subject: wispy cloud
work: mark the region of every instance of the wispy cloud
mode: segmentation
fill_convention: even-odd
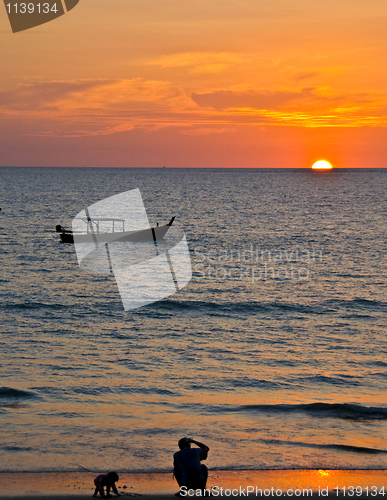
[[[253,89],[241,91],[239,90],[224,90],[202,93],[195,93],[191,94],[192,99],[200,106],[204,106],[211,107],[215,109],[240,108],[270,109],[277,108],[295,100],[309,98],[314,92],[314,88],[306,88],[299,90],[262,90],[258,91]]]
[[[32,134],[41,135],[83,136],[88,135],[109,135],[139,127],[158,127],[176,120],[173,110],[187,109],[195,106],[191,99],[181,89],[164,81],[136,79],[127,80],[123,79],[116,80],[110,79],[60,81],[36,81],[18,85],[12,89],[0,92],[0,116],[32,120],[51,124],[47,129],[35,130]],[[57,126],[51,126],[55,122]]]
[[[223,52],[189,52],[185,53],[179,53],[166,56],[163,56],[149,62],[148,64],[159,66],[162,68],[187,68],[190,73],[219,73],[232,66],[244,62],[245,57],[233,53]]]
[[[11,112],[50,112],[70,114],[76,110],[98,110],[110,108],[117,106],[130,106],[131,104],[146,103],[165,105],[167,101],[176,102],[183,97],[183,93],[173,86],[169,82],[136,78],[129,80],[122,79],[118,80],[101,79],[91,80],[51,81],[37,81],[18,85],[9,91],[0,91],[0,110]]]
[[[336,93],[327,87],[316,88],[309,87],[296,90],[287,89],[239,90],[224,90],[202,93],[195,93],[191,94],[192,99],[200,106],[212,109],[223,116],[228,115],[230,120],[244,117],[246,123],[252,123],[256,120],[257,125],[266,120],[266,124],[277,125],[311,127],[346,127],[387,126],[387,117],[383,111],[387,104],[387,97],[379,93],[368,92],[344,94]]]
[[[238,130],[234,127],[225,127],[221,128],[215,127],[190,127],[182,130],[181,133],[185,135],[195,136],[206,135],[216,135],[236,132]]]
[[[87,136],[111,135],[129,131],[136,128],[148,131],[169,127],[179,128],[182,133],[188,135],[204,135],[233,133],[242,126],[350,127],[370,127],[387,126],[387,97],[379,92],[338,93],[327,87],[279,88],[258,89],[241,87],[228,88],[204,92],[191,92],[186,88],[161,80],[135,79],[107,79],[60,81],[36,81],[17,85],[13,89],[0,91],[0,115],[35,123],[32,134],[42,136],[82,137]]]

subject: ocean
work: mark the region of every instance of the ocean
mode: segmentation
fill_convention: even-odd
[[[385,469],[387,465],[387,355],[386,322],[387,300],[386,218],[387,169],[313,171],[306,169],[188,169],[0,168],[0,309],[2,330],[0,356],[0,471],[170,471],[178,439],[188,435],[211,447],[207,464],[210,469]],[[139,187],[150,222],[163,224],[176,215],[174,226],[185,231],[190,253],[193,277],[188,285],[170,297],[138,309],[124,311],[114,275],[90,274],[78,267],[74,245],[60,243],[54,225],[70,226],[73,217],[88,206],[107,197]]]

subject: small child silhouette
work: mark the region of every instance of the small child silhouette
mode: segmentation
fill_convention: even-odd
[[[95,487],[95,491],[93,497],[95,497],[100,493],[101,497],[105,497],[104,488],[106,486],[106,496],[111,497],[110,493],[110,489],[112,489],[114,493],[118,496],[120,496],[115,484],[119,479],[118,473],[114,472],[110,472],[107,474],[101,474],[97,476],[94,480]]]

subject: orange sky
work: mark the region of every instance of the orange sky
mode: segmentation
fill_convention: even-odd
[[[309,167],[320,158],[328,159],[335,167],[387,167],[387,5],[385,0],[232,0],[80,0],[78,6],[64,16],[39,27],[13,34],[4,7],[0,5],[0,166],[49,166],[178,167]]]

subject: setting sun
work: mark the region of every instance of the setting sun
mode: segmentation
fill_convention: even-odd
[[[331,169],[333,168],[331,164],[328,161],[322,160],[315,162],[312,167],[312,169]]]

